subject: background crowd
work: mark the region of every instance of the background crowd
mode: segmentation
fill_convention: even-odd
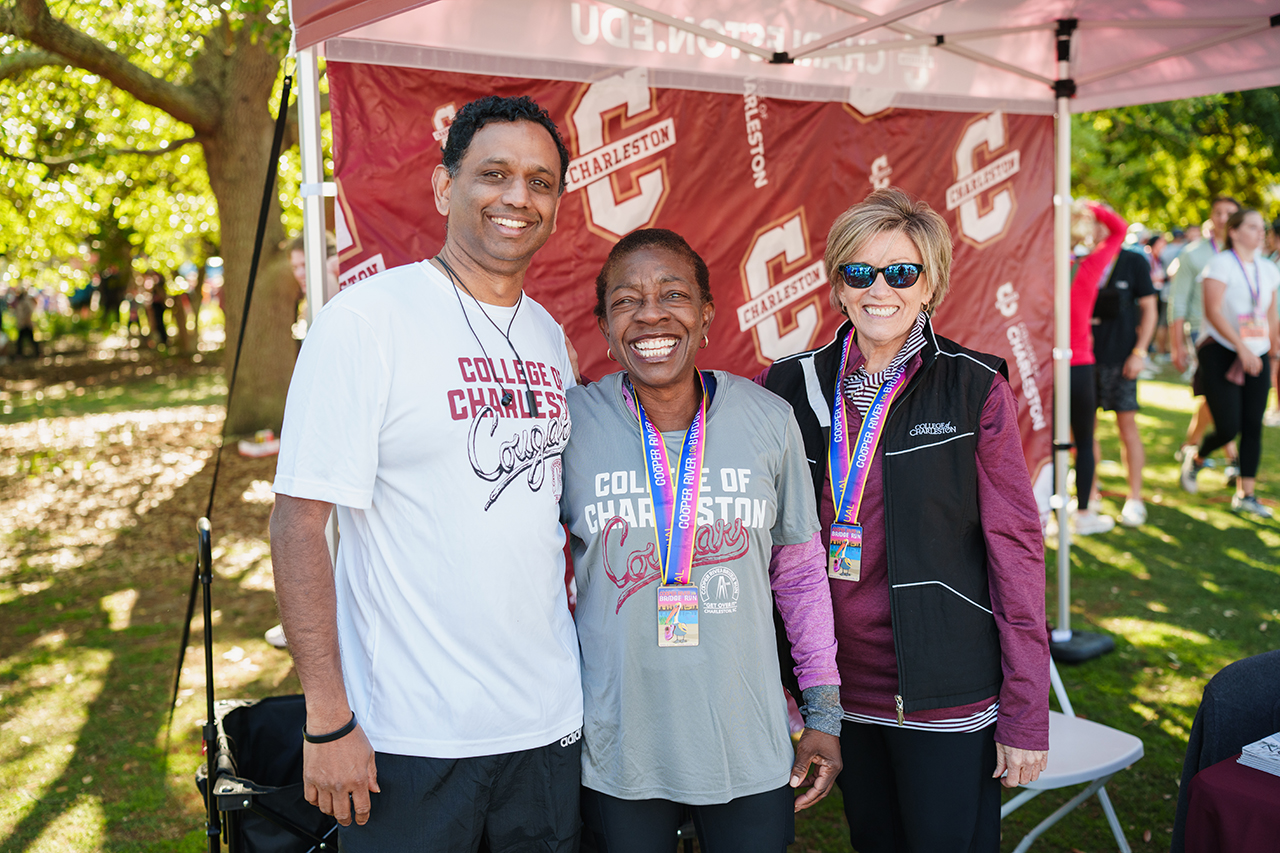
[[[1071,419],[1074,447],[1076,497],[1071,519],[1076,535],[1097,535],[1113,530],[1116,520],[1100,512],[1095,463],[1099,453],[1094,431],[1098,409],[1114,412],[1128,488],[1120,515],[1122,525],[1138,528],[1148,517],[1143,495],[1144,441],[1137,420],[1139,379],[1153,377],[1162,364],[1172,363],[1200,400],[1175,459],[1182,465],[1181,486],[1192,495],[1198,492],[1197,472],[1213,463],[1210,455],[1221,448],[1223,471],[1235,512],[1263,520],[1273,514],[1255,495],[1263,427],[1280,425],[1280,399],[1272,396],[1278,366],[1271,354],[1280,351],[1275,294],[1280,281],[1280,219],[1267,224],[1262,214],[1225,195],[1213,199],[1210,218],[1201,225],[1162,234],[1128,223],[1104,202],[1079,200],[1074,204],[1071,300]],[[1053,520],[1042,505],[1042,521],[1047,531]]]

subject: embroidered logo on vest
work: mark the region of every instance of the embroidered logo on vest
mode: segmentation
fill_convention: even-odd
[[[923,423],[915,425],[908,434],[913,437],[924,435],[944,435],[958,432],[957,428],[949,422],[943,423]]]

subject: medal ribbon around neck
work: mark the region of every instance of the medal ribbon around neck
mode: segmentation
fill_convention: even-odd
[[[904,383],[906,371],[902,370],[893,381],[882,384],[869,408],[850,452],[847,436],[848,417],[846,400],[840,389],[838,376],[833,411],[828,460],[833,499],[837,521],[849,524],[857,524],[859,510],[874,455],[885,426],[889,407]],[[846,338],[841,366],[847,365],[853,336],[852,330]]]
[[[638,396],[633,394],[637,416],[641,427],[645,454],[646,471],[654,507],[659,555],[665,584],[690,584],[702,466],[705,447],[706,393],[701,374],[697,373],[702,394],[698,410],[685,436],[679,466],[673,479],[662,435],[647,417]]]
[[[1261,287],[1260,282],[1260,274],[1257,275],[1258,281],[1256,288],[1253,279],[1252,281],[1242,260],[1233,248],[1231,251],[1244,277],[1250,294],[1252,307],[1257,310],[1260,300]],[[1258,273],[1258,267],[1256,257],[1253,262],[1255,273]]]

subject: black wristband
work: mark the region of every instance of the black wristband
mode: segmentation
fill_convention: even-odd
[[[353,711],[349,722],[340,728],[330,733],[319,735],[312,735],[307,732],[305,725],[302,730],[303,738],[305,742],[315,744],[322,744],[332,742],[340,739],[351,733],[356,728],[357,720]]]

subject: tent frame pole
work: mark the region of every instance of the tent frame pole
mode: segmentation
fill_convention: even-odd
[[[327,268],[324,167],[321,133],[318,58],[319,46],[312,45],[297,52],[296,72],[298,91],[299,146],[302,172],[303,227],[306,289],[306,321],[309,328],[325,300],[325,284]],[[331,560],[336,561],[338,532],[336,512],[330,514],[325,530]]]
[[[1070,556],[1071,536],[1068,517],[1067,482],[1070,463],[1070,363],[1072,354],[1070,346],[1070,228],[1071,203],[1070,164],[1070,118],[1069,97],[1060,92],[1056,99],[1054,259],[1054,454],[1054,493],[1051,505],[1057,516],[1059,545],[1057,550],[1058,618],[1052,636],[1054,642],[1065,642],[1071,640],[1070,613]],[[1069,62],[1062,60],[1059,64],[1059,79],[1069,79]]]
[[[1050,639],[1050,652],[1056,660],[1077,663],[1093,659],[1114,649],[1114,641],[1109,635],[1071,630],[1070,570],[1071,532],[1068,518],[1067,477],[1070,461],[1071,358],[1070,309],[1071,293],[1070,256],[1071,190],[1071,120],[1070,99],[1076,94],[1077,82],[1071,77],[1070,62],[1072,39],[1078,23],[1075,19],[1058,20],[1057,37],[1058,78],[1054,85],[1056,129],[1055,145],[1054,302],[1054,494],[1051,504],[1057,515],[1059,544],[1057,552],[1058,618]],[[1077,493],[1087,495],[1091,484],[1077,483]]]
[[[319,85],[317,47],[313,46],[297,51],[297,67],[299,142],[303,185],[304,247],[308,326],[312,323],[315,314],[324,303],[324,281],[326,257],[324,197],[322,191],[324,170],[321,142]]]

